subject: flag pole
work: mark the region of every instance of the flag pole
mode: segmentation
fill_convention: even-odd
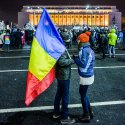
[[[70,59],[71,59],[71,57],[67,49],[66,50],[66,51]]]

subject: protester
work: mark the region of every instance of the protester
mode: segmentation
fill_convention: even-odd
[[[81,101],[83,110],[83,114],[79,119],[80,121],[85,122],[91,122],[89,121],[93,118],[93,114],[92,109],[90,105],[89,99],[87,95],[87,92],[89,85],[93,84],[94,80],[94,68],[93,70],[94,64],[95,56],[93,51],[90,46],[89,40],[90,32],[85,32],[78,36],[78,45],[79,55],[77,56],[73,56],[73,58],[75,62],[78,67],[78,72],[80,76],[80,83],[79,92],[81,97]]]
[[[16,44],[18,48],[22,48],[22,38],[23,34],[20,29],[17,29],[17,32],[15,34],[15,38]]]
[[[70,34],[69,36],[68,31],[65,27],[63,30],[63,31],[60,32],[61,37],[64,42],[66,47],[69,49],[70,47]]]
[[[109,51],[109,56],[111,59],[111,57],[115,58],[115,47],[117,39],[116,30],[115,29],[111,29],[109,35],[108,33],[108,37]]]
[[[108,49],[108,40],[106,32],[102,31],[100,34],[101,46],[101,51],[103,55],[102,54],[102,59],[105,59],[106,55],[105,54],[107,53]]]
[[[0,36],[0,49],[1,49],[3,45],[4,37],[5,33],[4,35],[1,31]]]
[[[7,30],[5,35],[4,36],[4,47],[7,48],[8,52],[10,48],[10,32],[11,31]]]
[[[75,121],[74,119],[70,118],[69,114],[68,116],[68,111],[69,95],[69,88],[70,84],[71,70],[71,66],[74,62],[74,60],[69,57],[66,51],[64,53],[59,59],[56,65],[56,69],[55,67],[56,72],[57,84],[57,90],[54,103],[54,111],[53,118],[57,118],[61,117],[61,121],[60,119],[61,124],[72,123],[76,122]],[[62,99],[62,107],[60,111],[60,102]]]
[[[118,34],[118,42],[117,43],[123,44],[123,32],[121,30]]]

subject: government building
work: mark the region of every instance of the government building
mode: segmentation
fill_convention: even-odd
[[[90,26],[91,27],[97,26],[102,27],[106,27],[114,25],[116,25],[120,31],[121,29],[121,17],[122,15],[116,7],[117,6],[77,6],[73,5],[75,6],[23,6],[23,7],[21,11],[22,12],[18,12],[18,23],[19,27],[23,27],[27,22],[29,22],[34,25],[37,26],[38,23],[40,19],[40,17],[44,7],[46,8],[54,24],[58,26],[67,26],[82,25],[86,25],[86,24]]]

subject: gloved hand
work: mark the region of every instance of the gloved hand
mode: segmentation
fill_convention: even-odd
[[[78,56],[77,55],[73,55],[73,59],[77,58]]]

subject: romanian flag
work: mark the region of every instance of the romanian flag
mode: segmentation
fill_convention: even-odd
[[[44,7],[42,15],[37,28],[35,35],[33,39],[30,57],[28,73],[27,80],[26,95],[25,99],[25,103],[27,106],[39,95],[43,92],[51,85],[55,78],[54,66],[57,61],[64,52],[66,48],[65,47],[61,38],[57,30],[51,20],[45,8]]]

